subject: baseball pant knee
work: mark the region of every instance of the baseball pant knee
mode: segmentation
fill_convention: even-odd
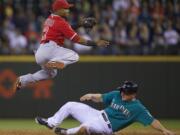
[[[77,63],[75,62],[79,61],[79,55],[75,52],[70,52],[72,53],[67,53],[69,54],[65,57],[57,57],[50,60],[51,62],[55,62],[59,63],[55,65],[57,65],[61,68],[60,69],[65,67],[70,64]]]
[[[64,106],[69,110],[73,108],[73,107],[77,105],[77,103],[75,102],[67,102]]]

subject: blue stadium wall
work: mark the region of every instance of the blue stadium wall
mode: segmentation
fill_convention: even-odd
[[[41,68],[35,62],[33,56],[1,56],[0,59],[0,118],[31,118],[38,115],[46,117],[50,116],[59,109],[60,106],[69,101],[79,101],[79,97],[89,92],[93,93],[103,93],[111,91],[117,87],[125,80],[131,80],[139,84],[139,90],[138,97],[156,118],[180,118],[180,108],[178,104],[180,103],[180,57],[166,56],[129,56],[125,57],[123,56],[113,57],[98,56],[96,57],[82,56],[80,62],[69,66],[63,70],[59,72],[57,77],[52,80],[43,81],[31,86],[25,88],[13,95],[11,86],[16,77],[28,73],[33,73]],[[95,103],[85,102],[99,109],[103,108],[102,104],[96,105]]]

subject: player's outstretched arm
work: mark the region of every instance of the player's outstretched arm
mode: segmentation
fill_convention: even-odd
[[[156,120],[156,119],[152,122],[151,126],[155,129],[160,131],[165,135],[176,135],[174,133],[166,129],[159,121],[160,120]]]
[[[87,94],[83,96],[80,98],[80,101],[91,101],[95,102],[99,103],[97,102],[102,102],[102,94]]]
[[[106,47],[110,45],[109,41],[103,40],[94,41],[90,40],[87,40],[82,37],[81,36],[77,43],[87,46],[95,46]]]

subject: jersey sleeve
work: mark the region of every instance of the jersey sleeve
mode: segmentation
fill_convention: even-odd
[[[58,25],[61,25],[59,27],[61,32],[64,36],[66,38],[74,42],[77,42],[78,41],[80,37],[79,36],[72,28],[67,22],[62,22]]]
[[[112,100],[119,92],[120,91],[113,91],[108,93],[102,94],[103,103],[107,106],[111,104]]]
[[[142,108],[142,109],[137,117],[137,119],[136,120],[141,123],[145,126],[150,125],[154,120],[154,118],[146,108]]]

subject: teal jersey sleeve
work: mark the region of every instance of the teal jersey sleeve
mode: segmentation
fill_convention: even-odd
[[[112,100],[114,97],[115,96],[120,92],[118,91],[113,91],[108,93],[102,94],[103,103],[107,106],[109,106],[111,104]]]
[[[146,108],[143,108],[139,114],[136,120],[141,123],[145,126],[150,125],[154,120],[154,118]]]

